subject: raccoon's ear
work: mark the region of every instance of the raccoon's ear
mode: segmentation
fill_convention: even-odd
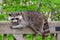
[[[20,15],[20,13],[17,13],[17,15]]]
[[[12,14],[7,14],[10,16],[12,16]]]
[[[24,12],[21,12],[21,15],[24,16]]]

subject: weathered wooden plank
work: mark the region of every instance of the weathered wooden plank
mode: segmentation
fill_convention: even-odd
[[[34,33],[31,29],[27,28],[19,29],[10,29],[10,27],[11,23],[9,22],[0,22],[0,34],[34,34]]]
[[[50,21],[49,23],[50,33],[60,33],[60,31],[56,31],[56,27],[60,27],[60,21]]]
[[[11,23],[9,22],[0,22],[0,34],[34,34],[34,32],[30,29],[26,27],[27,28],[19,29],[10,29],[10,27]],[[49,23],[50,33],[60,33],[60,31],[55,31],[55,27],[56,27],[60,26],[60,21],[50,21]]]

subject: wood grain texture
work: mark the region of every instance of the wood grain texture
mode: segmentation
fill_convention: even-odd
[[[60,34],[57,34],[57,40],[60,40]]]
[[[0,22],[0,34],[35,34],[31,29],[27,27],[22,29],[10,29],[11,23],[6,21],[7,22]],[[60,33],[60,31],[55,31],[55,27],[60,26],[60,21],[50,21],[49,23],[50,33]]]
[[[60,21],[50,21],[49,23],[50,33],[59,33],[60,35],[60,31],[56,31],[55,28],[59,26],[60,28]]]
[[[9,22],[0,22],[0,34],[34,34],[34,33],[31,29],[27,28],[19,29],[10,29],[10,27],[11,23]]]

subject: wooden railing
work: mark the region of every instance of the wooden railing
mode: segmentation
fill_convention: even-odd
[[[0,22],[0,34],[15,34],[14,39],[15,40],[16,40],[16,39],[18,36],[17,35],[23,34],[23,36],[19,36],[19,38],[18,40],[26,40],[26,34],[33,34],[32,40],[36,40],[36,34],[30,29],[26,27],[27,28],[19,29],[10,29],[10,27],[11,23],[9,22]],[[49,24],[50,32],[51,36],[51,40],[55,40],[54,38],[55,38],[54,34],[56,34],[56,40],[58,40],[60,40],[60,31],[56,31],[55,29],[57,29],[55,28],[60,26],[60,21],[50,21]],[[42,40],[45,40],[45,38],[46,37],[42,36]],[[6,35],[4,35],[4,40],[6,40]],[[17,37],[15,37],[15,36],[16,36]]]

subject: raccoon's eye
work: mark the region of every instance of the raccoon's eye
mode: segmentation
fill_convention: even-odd
[[[18,20],[20,18],[15,18]]]
[[[10,19],[13,20],[15,19]]]

